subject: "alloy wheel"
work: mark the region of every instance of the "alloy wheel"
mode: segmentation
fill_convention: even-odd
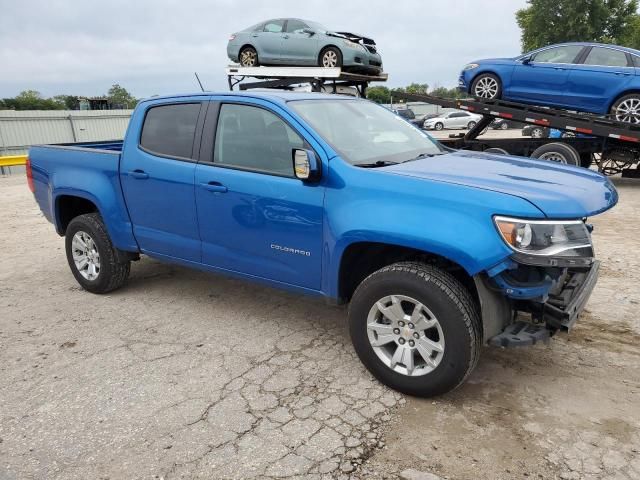
[[[93,281],[100,275],[100,256],[95,243],[91,236],[87,233],[83,231],[78,231],[74,236],[72,240],[72,252],[74,264],[78,271],[86,280]]]
[[[474,88],[474,95],[479,98],[493,99],[497,96],[499,89],[499,85],[497,80],[492,77],[486,76],[479,79],[476,84]]]
[[[621,121],[637,124],[640,123],[640,98],[628,98],[620,103],[616,108],[615,111],[616,120]]]
[[[442,360],[445,348],[443,330],[437,318],[424,304],[413,298],[401,295],[389,295],[379,300],[372,306],[367,319],[367,333],[370,344],[378,358],[388,367],[397,373],[408,376],[421,376],[429,373],[436,369]]]

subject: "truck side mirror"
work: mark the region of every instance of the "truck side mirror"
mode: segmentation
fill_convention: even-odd
[[[532,62],[532,58],[531,56],[527,56],[523,58],[522,57],[522,61],[521,59],[523,65],[528,65]]]
[[[314,181],[319,179],[321,174],[320,163],[312,150],[300,149],[292,149],[293,167],[296,178],[305,181]]]

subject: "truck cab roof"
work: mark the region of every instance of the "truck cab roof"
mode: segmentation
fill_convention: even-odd
[[[188,97],[201,97],[220,96],[237,97],[258,98],[271,101],[275,103],[285,103],[289,101],[306,100],[328,100],[326,99],[336,100],[340,99],[345,100],[353,99],[356,97],[345,95],[311,92],[281,91],[254,91],[249,92],[240,91],[228,92],[230,91],[217,92],[203,92],[176,94],[161,96],[156,96],[143,99],[141,103],[162,100],[170,100]]]

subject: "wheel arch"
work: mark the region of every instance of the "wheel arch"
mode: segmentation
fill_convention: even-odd
[[[608,104],[606,109],[605,114],[609,114],[611,110],[611,109],[616,102],[623,97],[630,94],[638,94],[640,97],[640,87],[635,88],[627,89],[616,95],[612,101]]]
[[[406,246],[399,243],[390,243],[358,240],[352,242],[345,246],[340,257],[336,275],[337,295],[338,303],[344,303],[348,302],[358,286],[367,276],[383,267],[402,261],[418,261],[436,265],[451,273],[455,277],[467,288],[476,301],[479,301],[478,292],[473,277],[466,268],[454,260],[442,254]]]
[[[317,56],[317,60],[320,65],[321,59],[321,57],[325,50],[332,47],[337,49],[340,53],[343,59],[344,59],[344,54],[341,48],[337,45],[333,43],[327,43],[329,44],[324,44],[320,49]]]
[[[90,213],[98,213],[102,215],[94,199],[89,198],[75,194],[62,193],[55,197],[54,215],[56,230],[60,235],[64,235],[69,224],[73,219],[80,215]]]

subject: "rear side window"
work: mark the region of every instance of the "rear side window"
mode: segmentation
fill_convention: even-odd
[[[223,104],[219,113],[214,150],[214,163],[237,167],[245,169],[285,176],[293,176],[292,150],[305,148],[303,139],[280,118],[274,114],[262,108],[244,105],[230,104]]]
[[[593,47],[585,59],[584,64],[589,65],[600,66],[623,67],[629,66],[627,57],[625,53],[621,51],[608,48],[597,47]]]
[[[186,103],[182,104],[164,105],[150,108],[147,112],[142,130],[140,145],[143,149],[158,155],[191,159],[194,139],[200,108],[200,103]]]
[[[293,19],[289,19],[287,22],[286,32],[289,33],[301,33],[303,29],[308,28],[308,26],[303,22],[299,20]]]
[[[266,32],[277,33],[281,33],[283,30],[284,24],[284,20],[275,20],[271,21],[268,21],[264,26],[264,31]]]
[[[542,63],[560,63],[569,64],[573,63],[578,55],[584,47],[580,45],[564,45],[566,46],[553,47],[536,53],[532,61]]]

